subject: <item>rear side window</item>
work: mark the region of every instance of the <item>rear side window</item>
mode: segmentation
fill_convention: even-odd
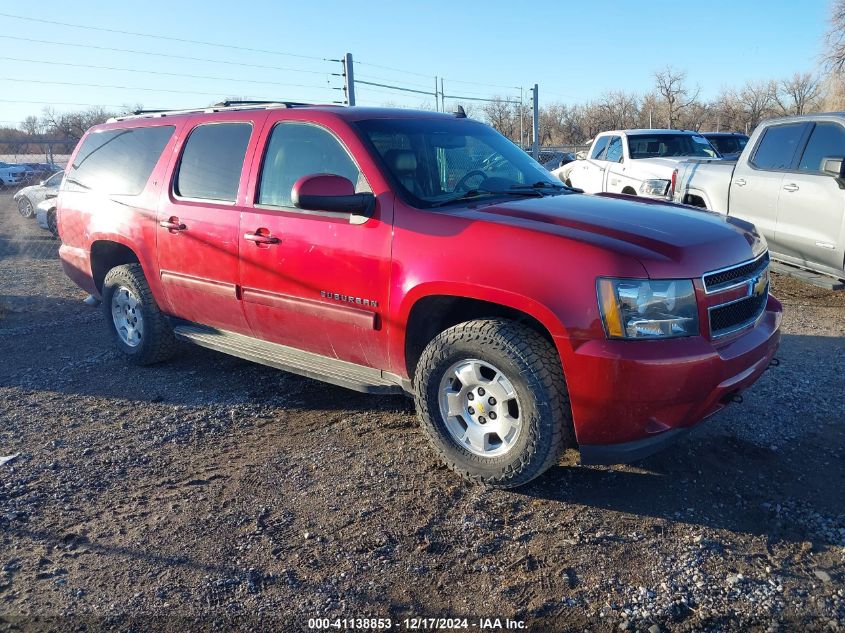
[[[592,159],[601,160],[605,160],[604,156],[610,137],[601,137],[597,142],[590,157]]]
[[[341,176],[351,181],[358,192],[370,190],[358,168],[340,142],[328,131],[315,125],[299,123],[279,123],[272,131],[263,162],[258,200],[259,204],[273,206],[292,207],[291,192],[294,184],[303,176],[315,174],[332,174]]]
[[[835,157],[840,158],[845,156],[845,128],[835,123],[822,122],[815,125],[799,165],[799,171],[822,172],[822,159]]]
[[[236,198],[245,156],[252,130],[251,123],[216,123],[201,125],[193,129],[185,144],[180,161],[174,188],[176,195],[186,198],[227,202],[234,202]]]
[[[88,190],[117,195],[137,195],[142,192],[165,146],[174,132],[174,126],[157,126],[108,130],[92,133],[87,136],[68,171],[68,183],[72,186]]]
[[[767,170],[783,170],[791,168],[796,151],[805,129],[804,123],[773,126],[767,129],[755,152],[752,163],[757,168]]]

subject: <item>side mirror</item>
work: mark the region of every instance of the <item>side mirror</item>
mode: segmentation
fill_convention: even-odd
[[[39,183],[40,186],[45,186],[46,184],[46,180],[41,180]]]
[[[821,161],[821,169],[823,173],[834,176],[841,189],[845,189],[845,157],[824,157]]]
[[[295,207],[305,210],[349,214],[351,223],[361,223],[372,216],[375,208],[375,196],[371,193],[355,193],[355,187],[351,181],[341,176],[330,174],[315,174],[301,177],[293,186],[291,193],[291,201]]]
[[[56,193],[48,193],[45,195],[45,199],[53,199],[58,197],[58,194]]]

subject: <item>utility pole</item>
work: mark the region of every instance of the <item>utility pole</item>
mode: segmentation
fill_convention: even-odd
[[[539,157],[539,149],[538,145],[539,139],[539,127],[538,84],[535,84],[532,90],[533,94],[533,109],[532,132],[532,156],[536,161]]]
[[[344,88],[345,98],[347,106],[355,106],[354,79],[353,59],[351,53],[346,53],[342,61],[343,62]]]
[[[649,129],[653,129],[653,108],[650,108],[649,111]]]
[[[439,98],[439,89],[438,87],[439,81],[437,76],[435,76],[435,94],[434,92],[435,100],[435,110],[439,112],[440,111]]]
[[[524,134],[524,105],[523,101],[524,93],[524,88],[520,87],[519,117],[520,131],[520,147],[524,149],[525,145]]]
[[[440,92],[441,106],[441,110],[446,113],[445,106],[445,101],[444,82],[442,76],[440,79]]]

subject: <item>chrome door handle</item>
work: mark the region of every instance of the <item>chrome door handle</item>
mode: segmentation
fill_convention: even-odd
[[[264,234],[255,232],[257,233],[244,233],[244,239],[251,241],[257,244],[276,244],[280,242],[279,238],[268,234]]]
[[[172,217],[169,219],[164,221],[160,221],[159,224],[160,227],[168,229],[170,231],[182,231],[188,229],[184,223],[179,222],[178,218]]]
[[[734,184],[738,186],[744,186],[747,184],[745,179],[738,179],[734,181]]]
[[[783,186],[783,190],[790,192],[794,192],[799,190],[799,186],[793,183],[790,183]]]

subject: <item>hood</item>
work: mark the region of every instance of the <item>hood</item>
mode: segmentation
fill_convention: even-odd
[[[678,156],[680,157],[661,157],[634,159],[630,159],[629,164],[637,166],[641,169],[652,170],[655,176],[669,179],[673,170],[678,168],[680,164],[689,160],[694,159],[701,160],[701,157]]]
[[[739,219],[675,204],[615,194],[588,195],[584,194],[564,194],[540,198],[515,199],[474,208],[476,219],[506,223],[589,243],[604,249],[637,259],[645,268],[651,278],[694,278],[711,271],[751,259],[765,250],[766,244],[753,225]]]

